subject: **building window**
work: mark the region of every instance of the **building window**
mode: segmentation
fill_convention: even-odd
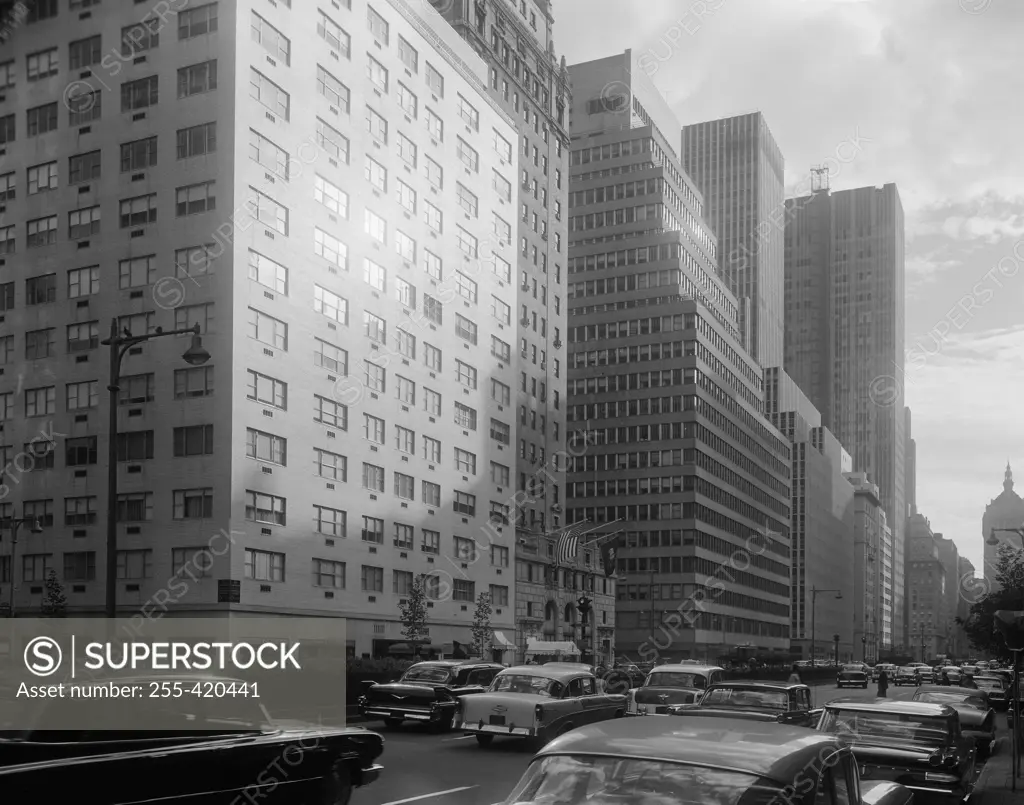
[[[343,218],[348,218],[348,194],[337,186],[317,174],[314,178],[314,199],[330,211]]]
[[[326,536],[345,538],[347,534],[347,512],[319,505],[314,505],[314,523],[317,532]]]
[[[247,211],[252,217],[279,233],[287,237],[289,232],[289,209],[254,188],[250,187],[251,195],[246,204]]]
[[[260,44],[273,57],[283,62],[286,66],[290,65],[290,40],[260,15],[253,11],[251,21],[251,30],[252,40]]]
[[[347,482],[347,457],[319,448],[314,448],[314,463],[318,476],[334,481]]]
[[[218,28],[218,3],[211,3],[205,5],[182,11],[177,14],[178,22],[178,37],[179,41],[193,38],[210,33],[216,32]]]
[[[350,90],[340,81],[318,64],[317,71],[317,92],[324,97],[336,112],[348,114],[350,110]]]
[[[314,360],[314,365],[342,375],[347,375],[347,351],[340,347],[320,339],[315,339]]]
[[[318,285],[314,285],[314,311],[321,314],[330,320],[346,326],[348,322],[348,301]]]
[[[208,122],[177,131],[177,159],[182,159],[214,153],[217,149],[216,122]]]
[[[158,164],[157,136],[142,139],[121,144],[120,149],[121,173],[140,171]]]
[[[428,62],[426,64],[426,82],[432,94],[441,99],[444,95],[444,78],[442,74]]]
[[[213,366],[201,366],[175,370],[174,375],[174,399],[182,399],[196,397],[212,396],[214,390],[213,381]]]
[[[507,586],[495,585],[490,585],[490,596],[492,606],[496,608],[507,608],[509,604],[509,589]]]
[[[439,554],[440,550],[440,532],[426,529],[422,529],[421,534],[421,551],[425,553],[434,554]]]
[[[396,472],[394,478],[395,496],[404,500],[415,500],[415,479],[409,475]]]
[[[283,582],[285,578],[285,553],[273,552],[251,549],[245,549],[245,578],[253,580],[275,582]]]
[[[362,541],[377,544],[383,544],[384,528],[384,520],[367,516],[363,516],[363,525],[361,535]]]
[[[153,493],[149,492],[118,494],[118,514],[117,518],[119,522],[144,522],[153,520]]]
[[[462,579],[453,579],[452,601],[475,602],[475,582]]]
[[[318,14],[317,33],[331,48],[346,59],[350,58],[351,48],[351,39],[349,34],[339,25],[321,10]]]
[[[127,57],[132,57],[147,50],[159,47],[159,34],[162,24],[160,18],[152,18],[121,28],[121,55]]]
[[[208,519],[213,517],[213,488],[198,488],[196,489],[173,490],[172,494],[173,506],[173,516],[174,520],[193,519]]]
[[[363,463],[363,487],[369,491],[382,493],[384,491],[385,477],[385,468],[367,463]],[[370,416],[369,419],[374,419]]]
[[[187,572],[190,577],[210,577],[212,567],[212,556],[208,548],[203,547],[172,548],[172,567],[175,577]],[[201,555],[204,559],[200,560]]]
[[[205,62],[180,68],[177,72],[177,94],[179,99],[209,92],[217,88],[217,60],[212,60]]]
[[[318,395],[314,395],[314,421],[330,427],[334,427],[347,431],[347,417],[348,409],[345,405]]]
[[[362,574],[362,590],[368,592],[383,592],[383,568],[363,565],[361,570]]]
[[[53,189],[58,188],[58,181],[57,162],[54,161],[32,167],[27,169],[27,189],[28,195],[33,195]]]
[[[175,457],[183,457],[207,455],[213,455],[214,451],[213,430],[213,425],[197,425],[173,428],[173,448]]]
[[[290,95],[279,86],[254,68],[250,68],[250,96],[276,116],[288,121],[290,113]]]
[[[216,208],[215,181],[208,181],[176,188],[176,217],[183,217],[212,211]]]
[[[248,336],[271,347],[287,351],[288,335],[288,324],[250,307],[248,322]]]
[[[64,522],[65,526],[81,526],[95,524],[97,517],[97,500],[95,496],[65,497],[65,513]]]
[[[453,511],[468,516],[475,516],[476,502],[476,496],[460,491],[453,491]]]
[[[399,57],[405,68],[414,74],[418,73],[418,51],[406,40],[400,36],[398,37],[399,51]]]
[[[286,502],[285,498],[246,489],[245,496],[246,503],[245,514],[246,519],[250,521],[282,526],[286,525]]]
[[[121,111],[125,113],[138,111],[156,105],[159,99],[158,82],[158,77],[155,75],[123,83],[121,87]]]
[[[319,118],[317,118],[316,125],[316,143],[327,152],[329,156],[341,163],[348,164],[349,160],[349,139]]]
[[[56,299],[56,290],[57,284],[56,273],[32,277],[26,280],[25,293],[25,306],[33,306],[54,303]]]
[[[288,281],[289,273],[287,267],[255,251],[250,248],[248,265],[249,271],[249,278],[279,294],[288,295]]]
[[[95,408],[98,404],[98,381],[83,381],[79,382],[66,384],[66,410],[71,411],[84,410]]]
[[[90,581],[96,579],[96,564],[94,551],[84,551],[80,552],[67,552],[63,554],[64,566],[64,579],[68,581]]]
[[[98,457],[97,436],[92,436],[69,438],[65,440],[65,464],[69,467],[97,465]]]
[[[313,586],[335,589],[345,589],[345,574],[346,566],[345,562],[313,558]]]
[[[155,281],[156,267],[156,255],[150,255],[141,257],[121,260],[119,264],[119,289],[127,289],[151,285]]]
[[[57,227],[57,215],[52,215],[46,217],[29,220],[26,225],[26,245],[29,249],[56,243]]]
[[[116,577],[120,580],[146,579],[152,577],[152,549],[137,549],[135,550],[125,550],[117,552],[117,568]]]
[[[246,434],[247,438],[246,447],[246,455],[259,461],[285,466],[287,462],[287,440],[280,436],[248,428]]]

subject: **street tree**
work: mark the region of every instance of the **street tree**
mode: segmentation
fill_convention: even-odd
[[[476,608],[471,628],[473,638],[474,652],[477,656],[485,658],[493,638],[493,629],[490,621],[492,613],[492,603],[490,593],[479,593],[476,603]]]
[[[1024,552],[1002,545],[999,550],[994,569],[994,579],[999,588],[983,596],[971,606],[967,619],[957,618],[956,622],[963,627],[969,642],[974,649],[1002,660],[1010,660],[1012,656],[1003,637],[995,630],[995,612],[999,610],[1024,611]]]
[[[429,629],[427,625],[427,596],[424,575],[415,577],[406,598],[400,602],[400,620],[403,626],[402,634],[405,639],[413,644],[414,650],[414,656],[419,656],[421,643],[429,638]]]
[[[51,569],[45,581],[45,590],[42,605],[42,612],[44,617],[55,618],[66,617],[66,611],[67,601],[63,586],[60,582],[54,570]]]

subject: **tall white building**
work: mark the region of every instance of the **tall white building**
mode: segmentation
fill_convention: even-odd
[[[72,613],[99,613],[103,603],[108,357],[99,344],[113,317],[135,334],[200,324],[212,361],[192,368],[178,358],[189,341],[164,337],[128,351],[120,393],[118,600],[125,613],[146,605],[194,613],[227,611],[347,617],[351,652],[383,654],[400,639],[399,604],[417,574],[428,578],[430,640],[440,651],[468,641],[476,596],[491,593],[495,629],[512,630],[513,537],[488,527],[490,515],[506,511],[517,434],[511,354],[517,348],[513,186],[518,180],[517,134],[511,119],[487,96],[487,67],[428,4],[394,0],[342,0],[325,4],[170,1],[162,16],[139,4],[78,10],[43,2],[16,30],[0,57],[0,279],[4,321],[0,336],[0,439],[7,473],[3,517],[40,517],[43,534],[21,530],[17,556],[0,564],[0,594],[6,599],[13,574],[18,612],[38,611],[48,570],[58,572]],[[38,432],[60,434],[30,461],[19,457]]]

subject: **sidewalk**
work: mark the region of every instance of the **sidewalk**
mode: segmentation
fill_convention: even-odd
[[[1019,805],[1024,799],[1024,776],[1017,779],[1017,792],[1012,791],[1012,769],[1011,744],[1008,736],[999,737],[996,750],[985,766],[979,778],[971,801],[976,805]]]

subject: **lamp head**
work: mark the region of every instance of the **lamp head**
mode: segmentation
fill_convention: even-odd
[[[837,601],[838,600],[841,600],[843,597],[841,590],[840,592],[837,592],[835,597]]]
[[[210,353],[202,346],[202,339],[198,332],[198,324],[192,337],[190,346],[182,356],[187,363],[193,366],[199,366],[207,363],[210,359]]]
[[[987,544],[991,546],[996,546],[1000,543],[996,536],[996,530],[994,527],[989,530],[991,531],[987,540]]]
[[[38,518],[32,520],[30,532],[34,534],[39,534],[43,533],[43,529],[40,522]]]

